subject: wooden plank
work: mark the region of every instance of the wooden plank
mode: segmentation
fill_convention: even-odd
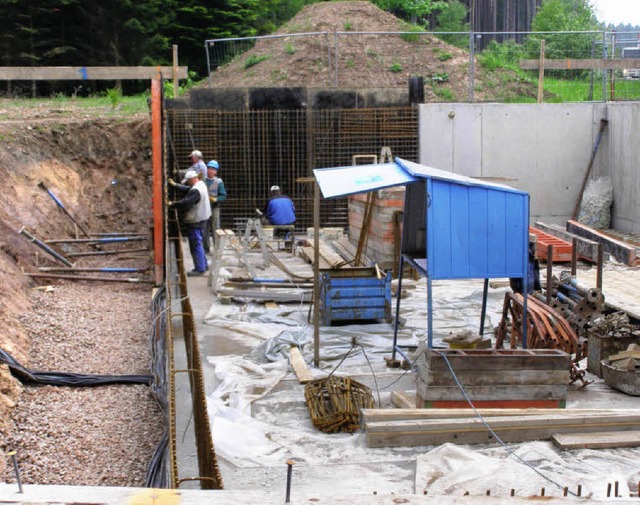
[[[569,367],[564,370],[525,370],[519,371],[513,370],[503,371],[499,370],[493,371],[466,371],[456,372],[456,376],[459,382],[464,386],[513,386],[536,385],[549,385],[568,384],[570,379]],[[431,371],[422,367],[418,367],[418,377],[430,388],[436,386],[456,386],[456,382],[450,371]]]
[[[300,384],[304,384],[314,379],[298,347],[294,347],[292,346],[290,350],[290,363],[297,377]]]
[[[603,245],[604,251],[609,253],[617,260],[627,265],[632,265],[636,259],[636,249],[634,246],[612,238],[592,228],[572,220],[568,220],[566,226],[568,231],[595,241]]]
[[[320,251],[320,257],[332,268],[340,268],[346,264],[344,259],[337,253],[325,243],[321,242],[319,247]]]
[[[570,366],[570,356],[562,351],[547,349],[509,350],[497,350],[450,350],[440,351],[447,359],[455,372],[464,371],[489,371],[496,370],[500,371],[515,370],[567,370]],[[424,366],[431,370],[449,371],[449,367],[442,356],[432,351],[426,350],[417,360],[418,366]]]
[[[410,409],[416,409],[416,392],[391,391],[391,403],[396,407],[401,410]],[[372,409],[366,409],[369,410],[374,410]],[[364,413],[364,409],[362,412]]]
[[[286,293],[281,290],[277,292],[264,291],[242,290],[224,289],[224,288],[218,291],[219,296],[243,299],[249,299],[255,301],[271,301],[284,303],[291,302],[311,302],[311,292],[307,291],[296,293]]]
[[[544,400],[557,399],[562,400],[566,399],[567,393],[567,384],[554,385],[540,384],[538,385],[507,385],[475,386],[465,386],[466,393],[472,401],[480,400],[478,401],[519,400],[523,399],[532,400]],[[429,386],[419,383],[417,385],[417,393],[420,398],[426,401],[461,401],[465,399],[458,386]]]
[[[638,61],[634,59],[625,58],[627,59],[544,59],[544,70],[564,70],[585,69],[608,70],[613,69],[617,70],[638,68]],[[524,70],[536,70],[540,68],[540,59],[519,60],[519,67]]]
[[[365,424],[367,447],[376,447],[439,445],[447,442],[460,444],[487,443],[495,442],[493,435],[488,430],[481,419],[463,419],[423,420],[373,422]],[[489,424],[494,432],[505,442],[518,442],[550,439],[555,433],[586,433],[606,431],[627,431],[636,429],[640,420],[640,414],[632,415],[623,414],[619,415],[612,414],[600,416],[563,416],[554,415],[548,416],[516,416],[494,417]]]
[[[611,361],[614,361],[623,359],[628,358],[640,359],[640,351],[638,350],[627,350],[610,356],[607,358]]]
[[[301,257],[302,257],[308,261],[313,265],[315,255],[313,247],[303,246],[299,248]],[[332,267],[320,254],[319,259],[319,268],[327,269]]]
[[[387,421],[445,419],[468,418],[478,417],[476,413],[472,408],[454,408],[450,409],[444,408],[428,409],[406,408],[391,408],[389,409],[365,409],[361,411],[365,423]],[[547,416],[547,415],[568,417],[573,416],[598,416],[614,414],[636,415],[639,411],[630,409],[565,409],[513,408],[502,409],[496,408],[483,408],[477,410],[480,415],[486,419],[497,417],[530,416]]]
[[[534,226],[539,229],[549,234],[557,237],[572,244],[574,237],[577,241],[577,252],[580,257],[593,263],[597,263],[598,249],[598,243],[594,241],[569,232],[557,225],[550,225],[540,222],[535,222]]]
[[[551,439],[555,445],[562,449],[595,449],[640,447],[640,431],[636,430],[630,431],[596,432],[586,434],[580,433],[554,434]]]
[[[519,400],[492,400],[482,401],[474,400],[473,404],[475,408],[492,409],[509,409],[513,408],[530,409],[562,409],[566,408],[566,399],[551,399],[543,400],[521,399]],[[417,396],[416,402],[417,408],[424,409],[447,409],[458,408],[471,409],[469,403],[465,400],[460,400],[426,401]]]
[[[111,66],[98,67],[93,66],[85,67],[0,67],[0,80],[107,80],[152,79],[158,76],[158,70],[166,80],[173,78],[173,66],[133,66],[129,67]],[[177,78],[182,79],[188,78],[188,66],[178,66],[177,71]]]

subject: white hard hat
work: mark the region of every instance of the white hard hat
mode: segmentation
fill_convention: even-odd
[[[203,157],[202,153],[198,150],[193,150],[189,156],[189,158],[194,157],[194,156],[201,159]]]
[[[192,170],[188,170],[185,174],[182,182],[183,184],[187,182],[189,179],[198,177],[198,173],[196,171]]]
[[[273,185],[270,189],[271,192],[278,191],[280,191],[280,187],[276,185]]]

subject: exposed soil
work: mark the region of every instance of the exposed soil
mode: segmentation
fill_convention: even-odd
[[[425,85],[425,101],[467,101],[469,85],[469,53],[432,35],[400,34],[361,34],[356,32],[406,32],[411,30],[407,23],[366,1],[347,1],[343,2],[323,2],[307,6],[288,23],[274,33],[280,35],[317,32],[328,32],[329,36],[270,38],[258,40],[254,47],[217,69],[212,75],[211,84],[216,87],[321,87],[335,84],[334,68],[337,62],[339,87],[375,88],[407,87],[410,77],[423,76]],[[475,61],[474,97],[477,101],[512,100],[522,96],[535,97],[536,89],[533,84],[518,79],[514,72],[506,70],[484,71]],[[233,49],[231,43],[221,43],[210,48],[216,59]],[[339,50],[336,58],[334,37],[336,32],[346,32],[350,34],[339,36]]]
[[[149,374],[150,361],[148,335],[150,323],[150,285],[82,283],[29,278],[22,271],[37,272],[37,266],[61,266],[18,232],[23,226],[40,240],[76,237],[75,226],[38,182],[44,182],[84,230],[94,233],[115,232],[147,232],[150,215],[150,124],[149,117],[100,119],[102,111],[81,109],[72,106],[8,108],[0,100],[0,177],[3,181],[0,197],[0,324],[0,346],[24,365],[37,370],[108,374]],[[120,386],[93,388],[30,387],[25,389],[9,374],[6,367],[0,367],[0,450],[17,450],[25,482],[60,484],[142,485],[145,467],[164,427],[162,418],[147,386]],[[118,263],[112,256],[73,258],[77,266],[149,266],[148,253]],[[0,472],[9,480],[11,472],[4,473],[5,457],[0,457]],[[41,292],[33,288],[53,284],[53,291]],[[60,253],[69,254],[72,246],[58,246]],[[136,248],[147,244],[136,242]]]

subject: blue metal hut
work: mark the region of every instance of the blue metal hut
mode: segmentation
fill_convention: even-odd
[[[396,352],[398,318],[403,268],[408,263],[426,278],[428,303],[428,347],[432,348],[433,336],[432,281],[444,279],[485,279],[480,331],[482,335],[489,278],[522,278],[523,292],[527,293],[529,206],[529,194],[501,184],[459,175],[397,158],[394,163],[318,169],[313,171],[324,197],[333,198],[405,184],[406,189],[399,273],[399,282],[394,329],[393,358]],[[526,327],[523,320],[523,347],[526,347]],[[527,309],[525,296],[524,314]]]

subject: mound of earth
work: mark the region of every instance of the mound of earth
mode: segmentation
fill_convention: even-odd
[[[210,79],[212,87],[319,87],[334,86],[350,88],[372,88],[407,87],[409,77],[422,76],[425,83],[425,101],[467,101],[469,78],[469,53],[430,34],[404,33],[396,32],[411,32],[414,27],[367,1],[345,1],[341,2],[325,2],[308,5],[289,22],[278,30],[274,35],[327,32],[327,35],[278,37],[258,39],[253,47],[213,72]],[[535,86],[529,83],[518,82],[514,75],[507,78],[486,74],[475,63],[475,96],[478,101],[513,99],[519,95],[535,96]],[[209,49],[217,51],[214,58],[232,49],[231,43],[221,42]]]

